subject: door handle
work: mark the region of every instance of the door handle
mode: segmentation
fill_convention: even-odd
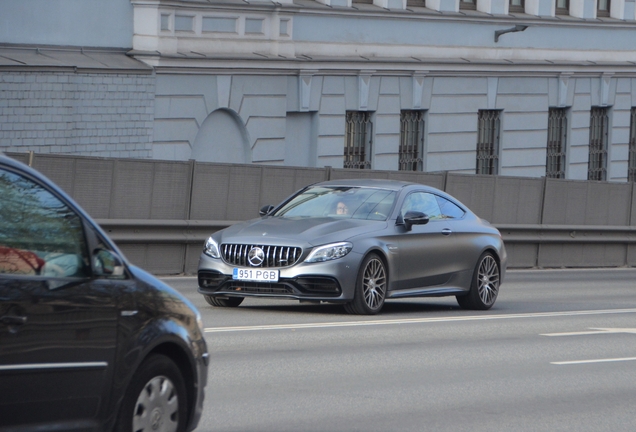
[[[446,236],[447,236],[451,235],[452,231],[452,230],[448,228],[444,228],[443,230],[442,228],[442,234]]]
[[[27,320],[27,316],[6,315],[1,317],[0,318],[0,323],[4,324],[5,325],[21,325],[25,324]]]

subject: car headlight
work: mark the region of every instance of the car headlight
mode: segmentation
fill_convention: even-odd
[[[213,258],[217,258],[217,259],[221,257],[220,254],[219,250],[218,245],[212,238],[213,237],[209,237],[205,243],[203,252],[207,255]]]
[[[315,248],[309,255],[305,261],[309,263],[316,262],[320,262],[342,258],[350,252],[353,246],[352,243],[346,242],[341,242],[339,243],[329,244]]]

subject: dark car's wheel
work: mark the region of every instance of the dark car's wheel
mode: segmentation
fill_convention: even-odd
[[[345,309],[348,313],[355,314],[377,314],[382,309],[385,300],[388,283],[387,273],[385,265],[378,255],[374,254],[369,254],[362,263],[357,279],[353,301],[345,305]]]
[[[203,295],[208,304],[217,307],[238,307],[243,301],[245,297],[240,297],[218,298],[213,296]]]
[[[477,263],[473,276],[471,287],[469,293],[465,295],[456,297],[459,305],[464,309],[483,310],[490,309],[494,304],[498,296],[500,279],[500,271],[498,263],[491,253],[487,252],[480,257]]]
[[[175,363],[167,356],[154,354],[144,361],[133,378],[124,398],[116,431],[121,432],[184,432],[187,420],[187,402],[185,385],[182,375]]]

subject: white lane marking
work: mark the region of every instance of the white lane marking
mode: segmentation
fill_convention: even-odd
[[[636,361],[636,357],[629,357],[625,358],[617,358],[599,359],[585,360],[569,361],[555,362],[551,362],[551,364],[556,365],[568,365],[585,364],[596,363],[613,362],[632,361]]]
[[[475,321],[480,321],[510,319],[540,318],[547,317],[618,314],[629,313],[636,313],[636,308],[628,309],[591,310],[583,311],[573,311],[515,314],[485,315],[452,317],[420,318],[393,320],[376,320],[314,323],[294,324],[263,325],[251,326],[216,327],[206,328],[205,332],[209,333],[232,332],[250,331],[273,330],[318,328],[345,327],[366,326],[387,325],[442,322]]]
[[[572,332],[557,333],[541,334],[541,336],[547,336],[551,337],[566,336],[590,335],[603,334],[636,334],[636,328],[590,328],[590,331]]]

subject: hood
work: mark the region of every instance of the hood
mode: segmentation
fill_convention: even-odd
[[[333,242],[344,241],[358,235],[384,229],[387,225],[387,221],[377,221],[357,219],[321,218],[306,218],[300,217],[296,218],[268,217],[251,220],[236,224],[221,231],[213,236],[220,243],[263,244],[287,246],[321,245]]]

